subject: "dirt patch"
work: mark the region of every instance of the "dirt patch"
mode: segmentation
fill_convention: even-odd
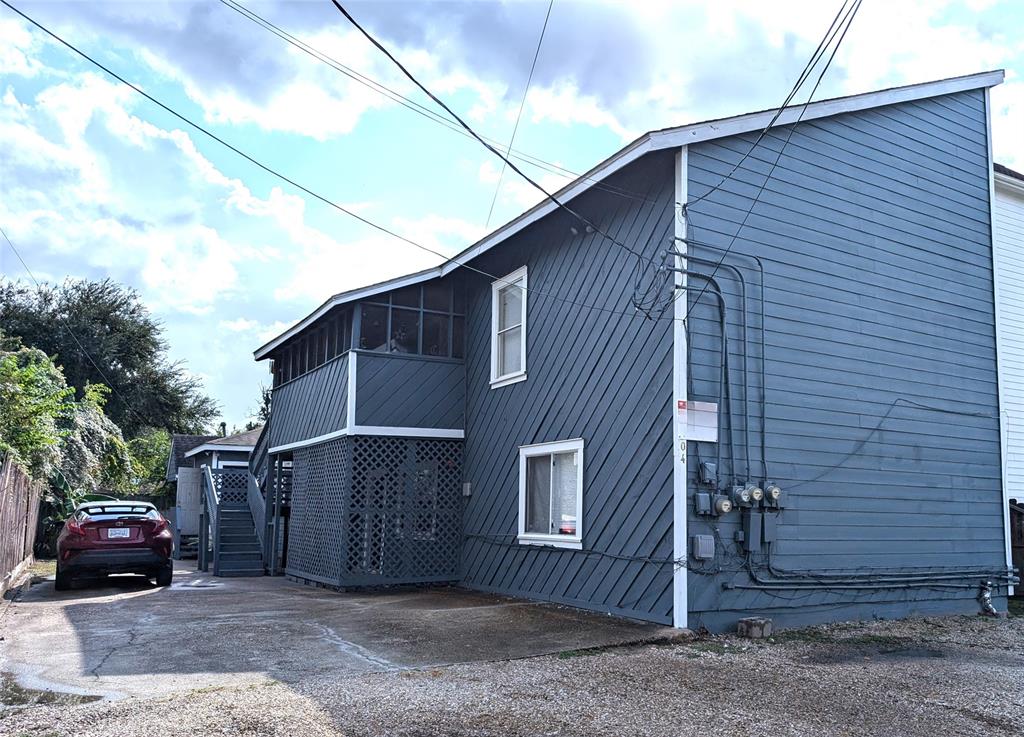
[[[40,705],[47,706],[72,706],[94,702],[100,700],[102,696],[76,694],[26,688],[19,685],[10,673],[0,673],[0,709],[14,707],[24,707]]]

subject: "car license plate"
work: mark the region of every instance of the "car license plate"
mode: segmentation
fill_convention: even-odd
[[[107,535],[108,539],[119,538],[130,538],[130,529],[126,528],[110,528]]]

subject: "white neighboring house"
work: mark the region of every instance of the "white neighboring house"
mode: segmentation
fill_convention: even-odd
[[[1024,175],[999,164],[994,164],[994,205],[992,209],[996,302],[996,317],[1003,441],[1003,479],[1007,505],[1008,539],[1015,567],[1024,569],[1024,458]]]

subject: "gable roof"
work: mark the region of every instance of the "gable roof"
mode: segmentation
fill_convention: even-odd
[[[176,479],[178,467],[185,465],[186,453],[196,447],[216,438],[218,436],[204,435],[172,434],[165,477],[168,482]]]
[[[261,432],[263,425],[250,430],[223,437],[216,436],[190,449],[183,455],[187,458],[205,452],[217,451],[224,452],[251,452],[254,448]]]
[[[652,131],[644,134],[555,193],[554,197],[564,203],[581,194],[605,178],[648,153],[750,132],[763,130],[777,113],[778,108]],[[314,311],[279,335],[254,351],[255,360],[264,359],[276,348],[316,321],[334,307],[383,292],[447,275],[559,207],[549,199],[545,199],[440,265],[414,273],[334,295]],[[785,108],[774,125],[779,126],[883,106],[998,85],[1004,80],[1004,70],[994,70],[974,74],[813,102],[805,106],[798,104]]]

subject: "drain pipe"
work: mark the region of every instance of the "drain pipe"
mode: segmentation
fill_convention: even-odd
[[[992,581],[988,580],[983,580],[980,585],[979,593],[977,599],[981,608],[981,614],[987,616],[998,617],[1003,614],[996,610],[992,602],[992,595],[994,586]]]

